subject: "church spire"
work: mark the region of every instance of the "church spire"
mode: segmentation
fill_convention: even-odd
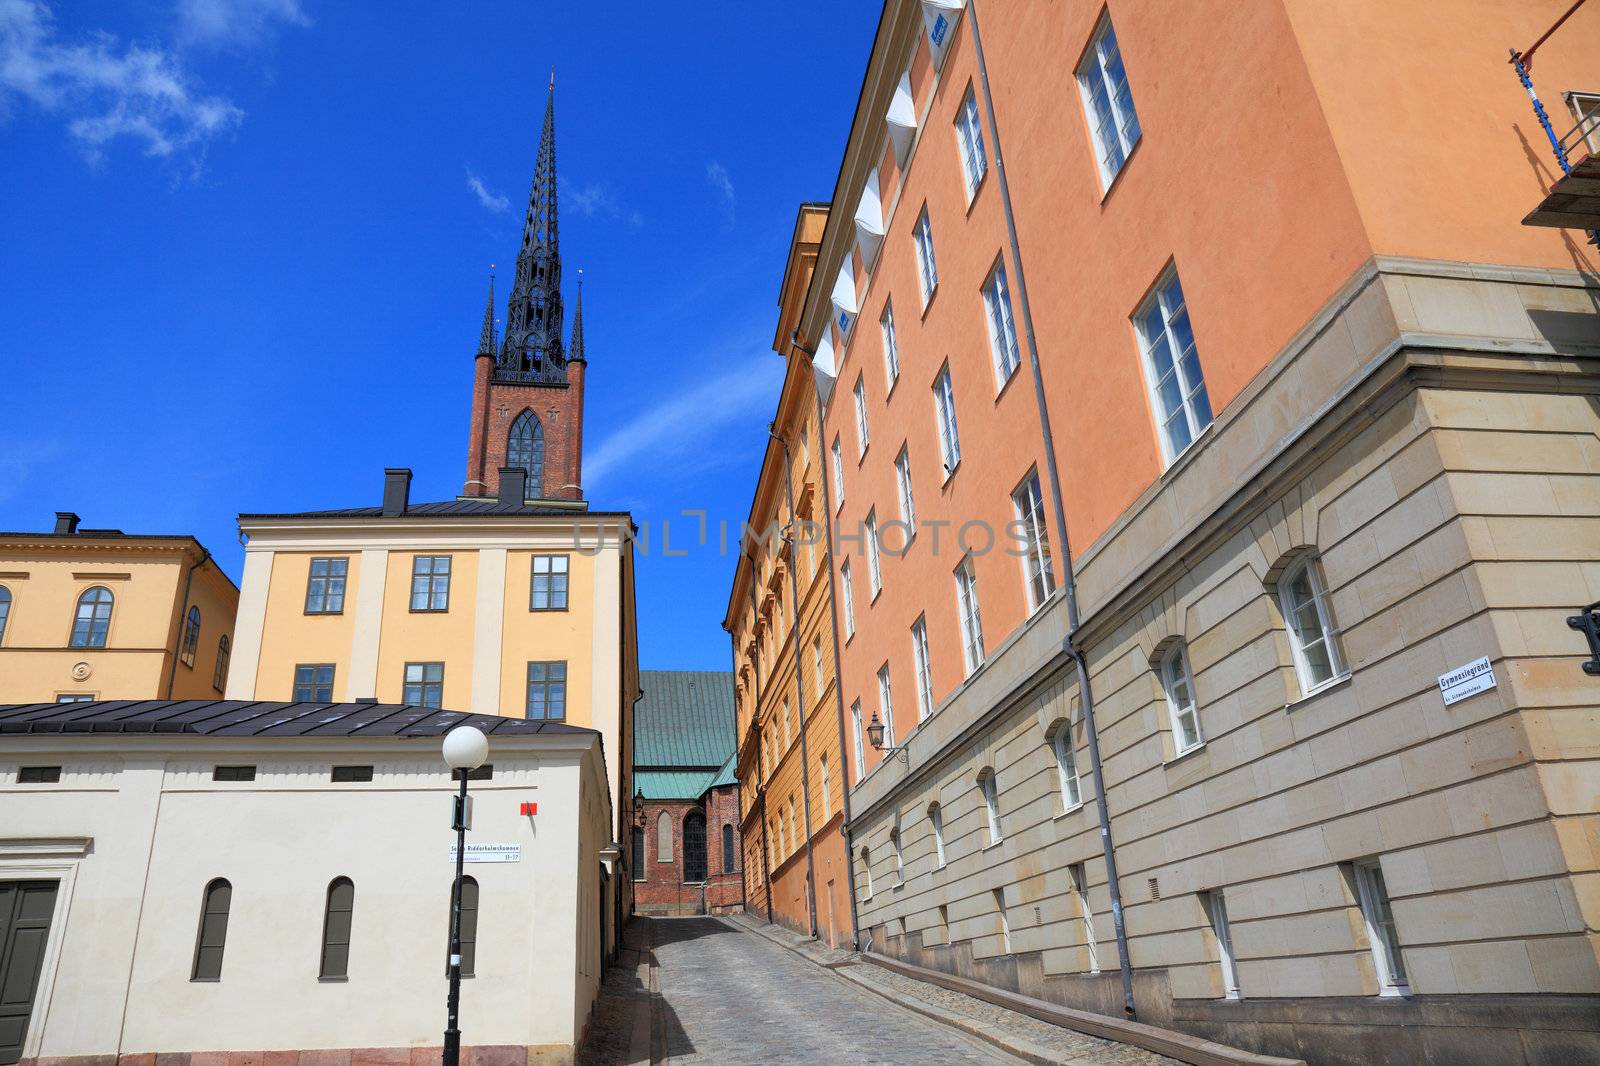
[[[563,329],[554,130],[554,76],[552,72],[546,110],[506,322],[506,334],[497,362],[495,376],[504,381],[565,382],[566,359],[562,337]]]
[[[586,362],[584,351],[582,308],[582,293],[583,273],[580,268],[575,306],[574,323],[568,353],[568,362]]]
[[[489,283],[488,295],[480,337],[480,344],[477,354],[481,356],[494,356],[496,344],[496,333],[494,319],[495,302],[494,297],[494,276],[491,272]]]

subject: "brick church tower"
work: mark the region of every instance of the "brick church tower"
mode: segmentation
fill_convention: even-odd
[[[526,472],[525,499],[582,501],[581,458],[585,361],[582,330],[581,280],[569,349],[563,342],[564,321],[558,231],[552,78],[525,223],[506,318],[505,337],[497,345],[492,279],[475,364],[469,455],[464,497],[499,497],[499,469],[518,466]]]

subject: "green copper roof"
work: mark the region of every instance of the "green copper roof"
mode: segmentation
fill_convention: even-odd
[[[731,754],[709,787],[719,787],[737,784],[736,771],[736,756]]]
[[[698,800],[711,787],[716,774],[715,770],[636,770],[634,775],[635,789],[649,800]]]
[[[699,769],[713,776],[735,752],[735,721],[732,672],[700,671],[640,671],[641,697],[634,710],[634,763],[636,770]]]

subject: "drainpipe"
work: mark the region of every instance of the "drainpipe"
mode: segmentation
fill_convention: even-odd
[[[772,886],[767,829],[766,786],[759,778],[764,772],[762,753],[763,735],[759,725],[761,682],[760,664],[758,659],[753,665],[752,675],[754,682],[754,703],[752,715],[752,724],[755,728],[756,742],[755,764],[758,776],[756,795],[760,808],[761,845],[760,849],[766,900],[767,921],[771,925],[773,921]],[[756,571],[753,557],[746,551],[744,557],[748,563],[750,575],[749,588],[753,626],[760,623],[755,591]]]
[[[798,531],[791,474],[792,458],[787,440],[773,431],[774,423],[769,425],[769,436],[781,444],[784,452],[786,493],[791,525],[789,580],[791,587],[791,644],[800,724],[802,792],[806,834],[807,886],[810,934],[814,940],[818,935],[809,782],[809,762],[807,738],[807,709],[803,694],[800,640],[799,598],[796,571],[798,560]]]
[[[170,665],[165,698],[170,700],[175,686],[175,676],[187,622],[187,613],[190,605],[189,600],[195,571],[203,567],[211,558],[209,550],[202,547],[202,556],[199,561],[191,566],[187,572],[182,601],[180,607],[178,625],[174,655]]]
[[[1082,715],[1096,793],[1098,817],[1120,965],[1125,1014],[1131,1019],[1136,1017],[1131,967],[1117,867],[1095,720],[1089,670],[1085,655],[1074,639],[1080,624],[1071,551],[1067,531],[1054,441],[1043,389],[1043,380],[1008,181],[997,125],[990,82],[981,41],[976,0],[969,0],[968,7],[973,41],[982,85],[987,119],[1012,256],[1044,446],[1054,514],[1062,545],[1063,588],[1067,612],[1068,633],[1062,647],[1074,660],[1082,703]]]

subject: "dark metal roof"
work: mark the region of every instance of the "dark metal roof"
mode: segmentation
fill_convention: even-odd
[[[628,517],[628,512],[608,512],[539,504],[535,502],[500,501],[490,498],[478,500],[456,500],[410,505],[399,517],[504,517],[509,516],[570,517],[576,520],[598,517]],[[242,513],[238,520],[296,518],[383,518],[382,506],[370,506],[312,511],[280,513]]]
[[[735,750],[735,720],[732,673],[703,671],[640,671],[641,698],[634,707],[635,768],[703,768],[713,776]]]
[[[44,703],[0,706],[0,737],[16,734],[81,734],[134,733],[179,734],[231,737],[439,737],[457,725],[470,724],[489,734],[501,736],[546,735],[598,735],[596,730],[561,723],[441,710],[411,705],[220,700],[116,700],[66,704]]]

